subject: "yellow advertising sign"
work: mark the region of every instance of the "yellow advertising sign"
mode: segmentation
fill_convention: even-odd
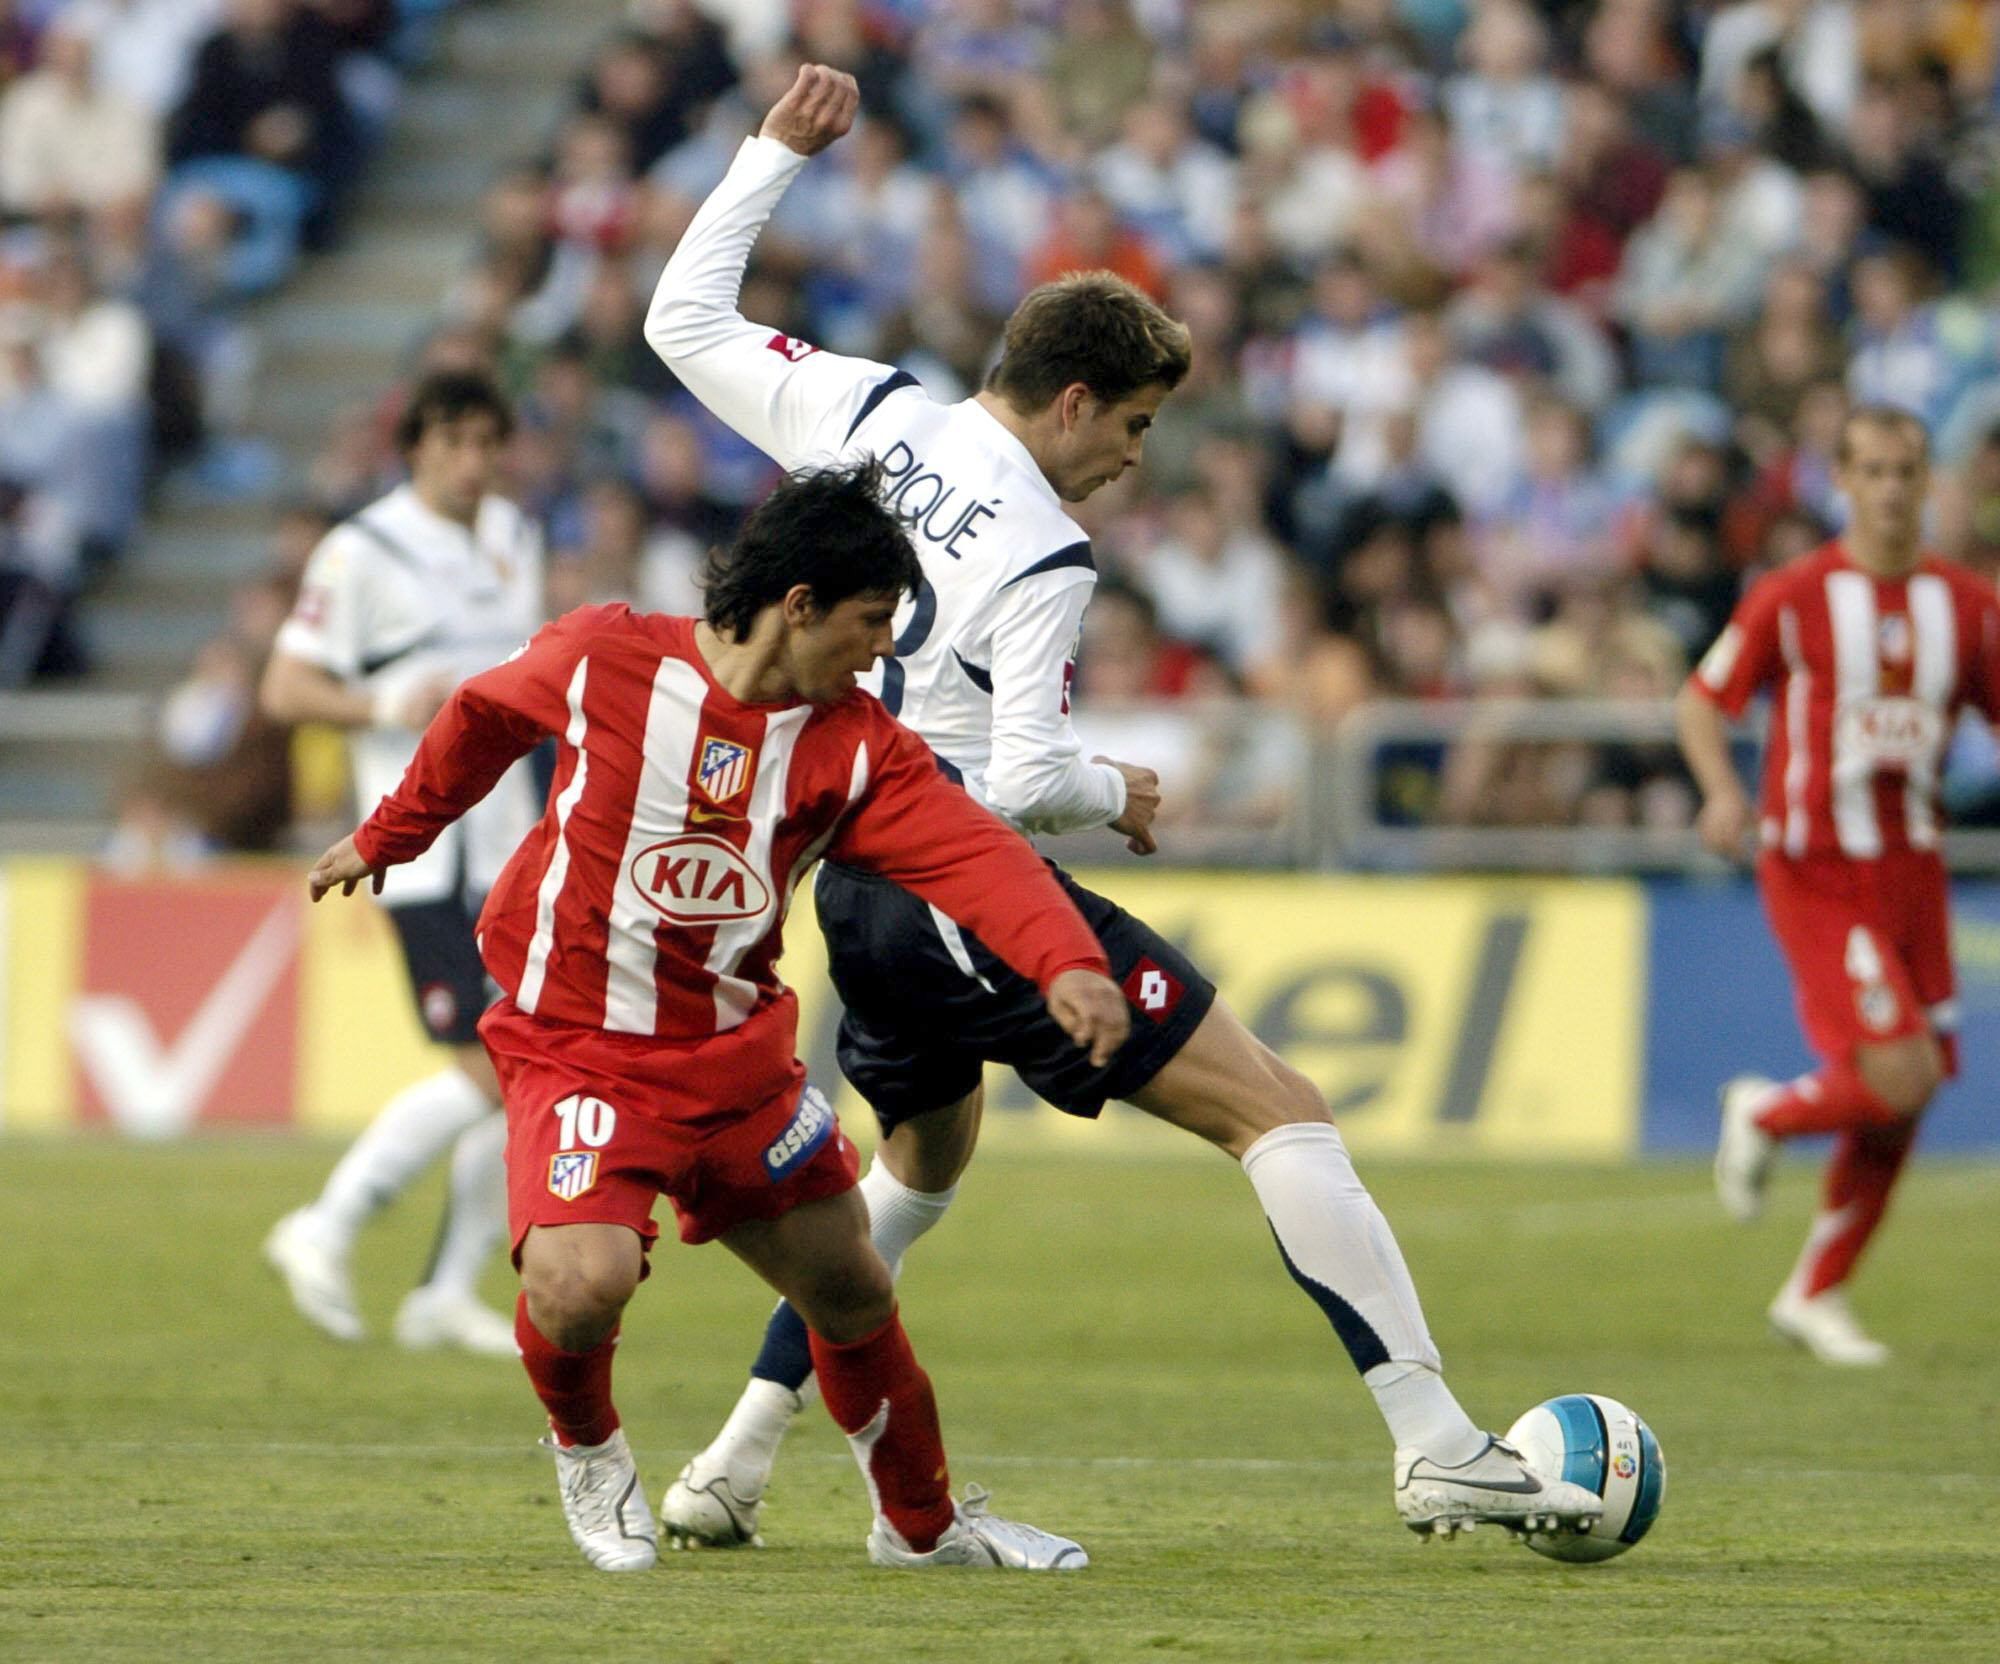
[[[334,895],[306,909],[307,924],[301,959],[301,1016],[296,1123],[306,1131],[360,1130],[397,1090],[448,1065],[449,1053],[428,1039],[417,1017],[405,964],[387,914],[371,901]]]
[[[1209,974],[1248,1023],[1324,1092],[1347,1139],[1361,1152],[1592,1158],[1621,1156],[1637,1148],[1644,993],[1645,901],[1639,885],[1615,881],[1377,878],[1149,872],[1127,868],[1097,876],[1097,884],[1181,946]],[[308,909],[299,958],[297,1083],[289,1118],[310,1131],[358,1130],[395,1091],[446,1062],[419,1028],[391,927],[376,906],[346,899]],[[76,863],[13,861],[4,868],[0,1005],[0,1125],[16,1130],[73,1124],[78,1100],[65,1019],[77,982],[87,869]],[[801,1047],[814,1078],[835,1100],[852,1135],[872,1140],[872,1116],[840,1078],[834,1052],[839,1017],[807,886],[797,895],[781,970],[802,1001]],[[1037,1102],[1008,1070],[989,1071],[988,1138],[1074,1139],[1096,1150],[1139,1139],[1152,1151],[1200,1151],[1134,1112],[1111,1109],[1100,1126],[1059,1116]]]
[[[22,859],[0,866],[0,1131],[39,1131],[68,1127],[75,1118],[76,1085],[68,1038],[68,1014],[80,971],[80,942],[86,869],[71,861]]]

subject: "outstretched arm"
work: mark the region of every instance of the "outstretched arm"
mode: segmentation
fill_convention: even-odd
[[[872,391],[895,373],[888,365],[832,354],[743,317],[737,308],[746,265],[757,235],[804,162],[848,131],[859,103],[853,78],[822,66],[805,65],[791,89],[769,113],[758,136],[745,141],[729,171],[697,212],[663,272],[645,323],[646,340],[683,383],[710,411],[788,470],[837,452]]]

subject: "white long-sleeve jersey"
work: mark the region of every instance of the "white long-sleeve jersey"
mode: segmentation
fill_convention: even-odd
[[[660,279],[646,322],[646,338],[686,387],[716,415],[788,469],[873,455],[888,474],[888,500],[907,523],[924,571],[923,588],[898,611],[895,657],[874,671],[867,684],[946,761],[975,795],[1027,832],[1058,833],[1105,824],[1123,814],[1126,788],[1116,768],[1087,761],[1069,719],[1069,689],[1080,622],[1096,578],[1089,542],[1021,443],[974,399],[947,406],[928,397],[909,374],[879,363],[834,354],[744,319],[736,309],[749,249],[804,159],[776,140],[751,137],[691,223]]]

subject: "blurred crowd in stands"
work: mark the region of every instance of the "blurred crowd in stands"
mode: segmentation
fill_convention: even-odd
[[[1265,826],[1297,797],[1302,745],[1370,699],[1664,697],[1721,628],[1747,579],[1839,530],[1830,454],[1848,401],[1886,399],[1919,412],[1935,436],[1938,551],[2000,571],[2000,7],[1978,0],[1064,0],[632,0],[625,27],[589,53],[569,116],[486,191],[476,238],[419,363],[493,365],[521,403],[510,487],[547,526],[553,609],[611,596],[687,611],[697,559],[772,482],[771,466],[688,399],[640,337],[647,296],[678,233],[804,56],[852,71],[865,108],[857,133],[808,165],[755,250],[742,310],[779,331],[906,368],[943,399],[978,388],[1006,313],[1030,285],[1071,268],[1110,266],[1157,296],[1194,331],[1196,366],[1149,436],[1145,467],[1079,509],[1105,578],[1086,624],[1078,702],[1087,741],[1162,767],[1170,797]],[[63,534],[83,544],[129,531],[144,432],[230,425],[243,380],[233,309],[313,240],[390,101],[394,6],[361,0],[80,0],[39,8],[16,1],[0,127],[0,192],[29,252],[0,266],[10,302],[0,334],[0,473],[54,502],[80,453],[118,485]],[[1570,746],[1421,771],[1389,813],[1491,824],[1684,825],[1693,796],[1668,749]],[[336,419],[293,526],[350,511],[392,480],[395,394]],[[38,399],[127,442],[16,458],[54,429],[13,415]],[[185,364],[186,388],[158,372],[163,343]],[[17,505],[11,535],[32,543],[37,511]]]
[[[394,108],[399,57],[444,0],[0,0],[0,688],[82,668],[68,608],[94,572],[118,560],[134,536],[149,484],[170,464],[204,467],[221,483],[259,452],[244,432],[256,363],[255,337],[242,320],[245,303],[282,285],[302,250],[329,242],[346,196]]]

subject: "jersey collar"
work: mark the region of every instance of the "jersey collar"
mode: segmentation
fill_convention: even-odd
[[[992,445],[1018,462],[1044,494],[1049,504],[1063,511],[1063,505],[1041,469],[1019,439],[974,397],[961,401],[957,408],[969,411],[988,427]]]

